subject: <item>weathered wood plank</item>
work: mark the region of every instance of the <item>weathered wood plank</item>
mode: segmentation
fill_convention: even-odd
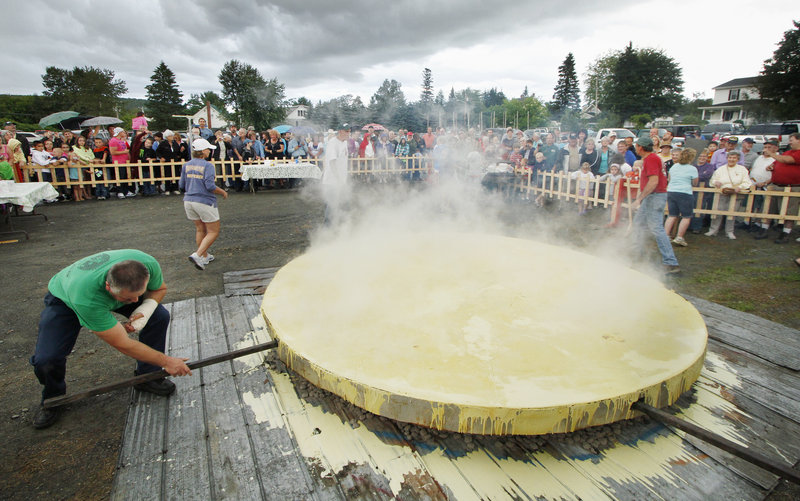
[[[703,499],[762,499],[766,492],[729,469],[727,465],[718,461],[703,451],[696,448],[661,423],[650,421],[640,427],[620,429],[618,435],[621,445],[614,448],[633,446],[644,452],[653,459],[652,467],[669,471],[667,478],[674,476],[683,480]],[[659,494],[666,499],[683,499],[684,492],[676,496],[671,495],[671,490],[659,490]],[[630,466],[639,469],[642,465],[634,465]]]
[[[131,404],[129,408],[117,469],[112,486],[111,499],[120,500],[156,499],[161,497],[162,490],[164,449],[164,434],[168,403],[166,398],[131,390]],[[168,331],[168,342],[171,335],[172,325]],[[172,309],[170,305],[164,305],[168,310]],[[146,482],[141,481],[145,478],[150,479]]]
[[[731,346],[742,350],[779,365],[795,370],[800,370],[800,357],[797,356],[798,350],[781,342],[756,332],[748,330],[728,322],[707,316],[703,316],[708,329],[709,336]]]
[[[695,306],[702,315],[733,323],[748,330],[760,333],[766,333],[770,338],[800,350],[800,331],[749,313],[738,311],[707,300],[687,295],[682,295]]]
[[[797,355],[800,350],[800,331],[782,325],[753,315],[728,308],[703,299],[687,296],[683,296],[694,305],[703,316],[709,329],[709,336],[732,346],[756,355],[764,359],[794,370],[800,370],[800,359]]]
[[[710,340],[708,353],[706,358],[704,375],[724,385],[736,387],[753,400],[783,416],[797,421],[800,417],[800,373],[771,363],[760,358],[734,349],[718,341]]]
[[[262,489],[266,499],[299,500],[309,499],[314,489],[304,463],[297,455],[295,443],[282,416],[275,396],[266,381],[266,368],[258,355],[234,360],[233,365],[237,375],[235,379],[241,402],[241,410],[253,448],[254,460],[261,478]],[[241,297],[220,297],[223,317],[231,347],[237,349],[256,344]]]
[[[208,437],[208,448],[210,463],[212,499],[261,499],[262,495],[251,448],[240,406],[240,402],[232,376],[233,372],[231,361],[203,368],[203,388]],[[200,335],[200,344],[199,355],[205,357],[229,351],[217,296],[197,299],[197,324]]]
[[[171,378],[176,385],[176,393],[170,397],[166,436],[167,443],[165,459],[164,498],[177,500],[192,499],[208,499],[211,495],[206,438],[206,426],[204,412],[201,370],[196,370],[191,376]],[[171,323],[170,354],[174,356],[186,357],[196,361],[199,357],[195,308],[195,299],[178,302],[174,305]]]
[[[708,379],[703,373],[691,393],[681,397],[670,412],[702,427],[767,456],[792,466],[800,456],[800,426],[795,422],[782,416],[754,401],[735,389],[727,388],[716,381]],[[766,489],[770,489],[777,484],[778,477],[763,470],[746,461],[705,442],[685,435],[677,430],[677,434],[737,474]]]
[[[246,270],[230,271],[223,273],[223,281],[234,281],[240,277],[246,277],[254,275],[274,275],[281,267],[270,267],[268,268],[263,268]]]

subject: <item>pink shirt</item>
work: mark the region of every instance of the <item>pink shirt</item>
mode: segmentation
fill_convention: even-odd
[[[128,146],[127,142],[121,140],[114,136],[109,142],[109,150],[114,149],[122,151],[122,150],[127,150]],[[112,155],[112,159],[113,163],[128,163],[129,157],[127,151],[126,153],[117,155]]]
[[[132,123],[132,129],[136,131],[143,128],[147,128],[148,123],[147,122],[146,118],[143,116],[138,116],[133,118]]]

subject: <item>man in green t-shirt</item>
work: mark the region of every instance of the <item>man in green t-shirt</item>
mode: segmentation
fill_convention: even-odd
[[[39,381],[43,386],[42,400],[66,394],[65,372],[67,355],[71,352],[82,326],[90,330],[114,348],[138,361],[136,374],[143,374],[163,369],[173,376],[191,375],[191,371],[185,363],[187,359],[164,355],[166,334],[170,319],[168,311],[160,304],[167,291],[159,264],[152,256],[137,250],[126,249],[103,252],[86,257],[63,269],[50,280],[47,294],[44,299],[45,306],[40,319],[38,337],[34,354],[30,360]],[[175,384],[163,378],[158,380],[137,385],[138,390],[166,396],[174,392]],[[59,418],[59,408],[47,409],[40,407],[34,418],[34,428],[47,428]],[[114,316],[114,311],[125,316],[130,320],[121,324]],[[127,334],[139,331],[139,340],[131,339]]]

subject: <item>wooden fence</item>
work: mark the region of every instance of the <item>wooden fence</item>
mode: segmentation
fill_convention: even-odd
[[[111,186],[121,183],[151,183],[157,185],[166,182],[177,182],[180,176],[180,169],[185,161],[118,164],[95,164],[89,167],[70,165],[49,166],[52,177],[51,184],[57,188]],[[615,200],[616,188],[608,181],[589,180],[587,189],[582,192],[576,188],[579,182],[562,173],[545,172],[539,174],[539,179],[535,179],[528,170],[516,169],[511,187],[512,192],[527,198],[542,196],[546,198],[607,208],[617,211],[629,209],[628,189],[624,189],[619,200]],[[754,191],[729,198],[727,207],[721,207],[720,191],[713,188],[695,187],[694,192],[698,195],[694,214],[701,215],[739,217],[747,219],[760,218],[779,221],[800,221],[800,216],[796,211],[788,213],[789,200],[800,197],[800,192],[792,192],[788,186],[782,191]],[[370,158],[350,158],[348,172],[355,180],[389,180],[398,181],[414,179],[426,179],[433,168],[433,160],[429,157],[416,156],[412,157]],[[240,165],[260,162],[242,162],[228,160],[214,162],[218,181],[232,184],[242,176],[239,172]],[[30,164],[22,167],[23,182],[41,178],[41,166]],[[70,181],[68,168],[78,168],[79,179]],[[772,202],[777,202],[779,210],[768,213]],[[323,168],[323,161],[304,159]],[[104,172],[100,179],[93,174],[97,168]],[[631,187],[631,198],[635,198],[637,185]],[[277,163],[292,164],[294,160],[276,160]],[[84,169],[92,171],[91,175],[84,176]],[[711,203],[706,202],[711,196]]]

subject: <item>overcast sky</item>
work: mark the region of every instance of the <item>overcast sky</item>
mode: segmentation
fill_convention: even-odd
[[[221,92],[218,75],[223,64],[233,58],[255,66],[267,80],[274,77],[285,86],[287,98],[307,97],[314,103],[347,94],[359,95],[366,104],[385,78],[398,80],[408,101],[419,100],[423,68],[432,69],[434,92],[468,88],[485,90],[496,87],[508,97],[518,97],[526,87],[544,101],[551,100],[559,66],[569,52],[573,52],[582,85],[587,68],[600,57],[633,41],[634,46],[661,49],[682,67],[685,96],[700,92],[711,98],[713,87],[731,79],[757,75],[794,19],[800,20],[800,0],[658,1],[604,2],[576,0],[566,1],[406,0],[363,2],[315,0],[272,2],[253,0],[134,1],[116,2],[80,0],[3,0],[4,20],[0,35],[5,50],[0,51],[0,93],[42,94],[41,76],[48,65],[66,69],[87,65],[113,70],[128,86],[128,97],[144,97],[151,73],[162,59],[174,73],[184,97],[208,90]]]

